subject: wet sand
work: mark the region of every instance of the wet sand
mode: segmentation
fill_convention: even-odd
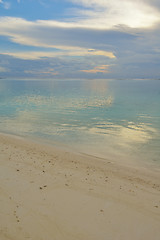
[[[112,162],[110,159],[102,159],[79,153],[74,153],[68,150],[57,148],[53,146],[45,145],[17,137],[0,134],[0,240],[23,240],[27,239],[40,240],[147,240],[160,240],[160,169],[156,169],[128,166]]]

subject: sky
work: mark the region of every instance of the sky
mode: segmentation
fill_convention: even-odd
[[[160,79],[160,0],[50,0],[0,0],[0,78],[29,79],[99,79],[103,78],[128,79],[139,78]]]

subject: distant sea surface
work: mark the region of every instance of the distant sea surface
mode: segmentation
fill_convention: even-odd
[[[23,81],[11,80],[0,80],[0,132],[7,133],[32,138],[37,138],[51,144],[56,143],[68,146],[77,151],[112,160],[113,159],[120,162],[124,160],[129,163],[143,163],[160,166],[160,80],[55,80],[51,81],[47,80],[28,80]]]

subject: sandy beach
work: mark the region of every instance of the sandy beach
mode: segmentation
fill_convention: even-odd
[[[17,137],[0,134],[0,240],[23,240],[27,239],[38,240],[160,240],[160,169],[156,169],[128,166],[112,162],[110,159],[102,159],[80,153],[75,153],[65,149],[57,148],[53,146],[45,145]]]

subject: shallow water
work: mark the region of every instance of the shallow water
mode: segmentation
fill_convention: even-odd
[[[46,80],[23,81],[9,80],[0,80],[0,131],[17,135],[31,137],[37,137],[51,143],[56,141],[70,146],[75,150],[111,159],[131,161],[150,163],[160,163],[160,81],[156,80],[65,80],[50,81]]]

